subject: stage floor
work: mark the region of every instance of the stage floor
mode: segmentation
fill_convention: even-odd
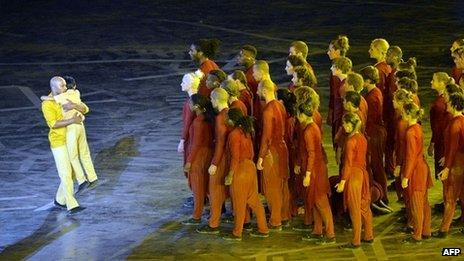
[[[375,243],[353,251],[338,250],[337,246],[348,241],[351,233],[336,227],[337,245],[317,246],[300,240],[301,234],[290,230],[272,234],[268,239],[254,239],[245,234],[241,243],[223,241],[220,237],[196,234],[193,227],[182,226],[180,222],[188,218],[191,210],[183,206],[190,193],[182,169],[182,157],[176,152],[181,126],[181,107],[186,95],[180,92],[181,75],[196,68],[187,55],[188,46],[195,38],[216,37],[224,41],[217,61],[228,73],[235,68],[232,60],[241,44],[254,44],[258,49],[258,58],[270,61],[273,80],[285,87],[290,81],[284,70],[289,43],[295,39],[302,39],[310,43],[310,60],[318,77],[324,117],[327,110],[329,61],[325,53],[330,40],[340,33],[349,35],[352,48],[349,53],[357,70],[372,63],[367,52],[371,40],[381,36],[402,48],[405,58],[417,56],[419,65],[417,69],[421,91],[420,97],[426,111],[435,94],[430,89],[431,74],[436,71],[450,71],[449,47],[454,39],[463,35],[462,3],[452,2],[442,5],[409,4],[373,1],[363,4],[346,1],[325,1],[321,3],[291,4],[282,1],[272,3],[218,3],[191,5],[174,1],[141,5],[134,3],[116,3],[87,6],[77,3],[61,6],[37,1],[23,5],[16,3],[2,7],[0,26],[0,124],[0,260],[30,259],[35,260],[107,260],[132,259],[189,260],[223,260],[237,258],[252,260],[293,260],[297,259],[358,260],[430,260],[441,256],[443,247],[462,247],[464,236],[453,229],[448,239],[425,242],[419,246],[402,245],[400,241],[408,236],[399,232],[399,205],[393,192],[390,196],[395,213],[375,218]],[[40,96],[49,94],[48,81],[54,75],[75,75],[83,99],[91,109],[85,121],[87,134],[99,180],[98,186],[79,195],[76,199],[88,209],[73,216],[67,216],[65,211],[55,209],[52,203],[59,181],[47,138],[48,130],[40,110]],[[328,154],[330,175],[337,173],[328,130],[325,125],[324,145]],[[441,183],[437,181],[429,194],[430,204],[439,203],[441,196]],[[427,146],[431,138],[427,112],[423,123]],[[433,228],[437,229],[442,214],[433,213]],[[231,224],[226,224],[223,231],[231,231]]]

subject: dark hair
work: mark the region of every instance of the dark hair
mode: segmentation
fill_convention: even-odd
[[[448,95],[449,96],[450,96],[456,93],[462,93],[460,94],[464,93],[463,89],[460,88],[460,86],[454,83],[453,83],[446,85],[446,91]]]
[[[230,108],[228,112],[228,116],[229,120],[233,122],[235,127],[239,127],[247,134],[249,134],[253,132],[253,118],[248,116],[244,116],[242,112],[239,108]]]
[[[282,101],[284,105],[286,110],[291,116],[295,116],[296,112],[296,107],[295,109],[296,103],[296,97],[294,93],[285,88],[281,88],[277,90],[277,98]]]
[[[403,105],[403,110],[406,115],[411,116],[415,119],[420,120],[424,113],[423,109],[422,109],[417,105],[413,102],[410,102]]]
[[[342,71],[343,74],[345,74],[352,70],[352,62],[349,58],[345,57],[341,57],[336,59],[335,59],[332,64],[338,69]]]
[[[301,56],[293,55],[289,55],[287,59],[293,67],[302,66],[303,66],[307,63],[306,62]]]
[[[417,62],[415,57],[411,57],[405,62],[403,62],[399,63],[398,68],[399,71],[404,70],[415,70],[415,69],[417,66]]]
[[[313,73],[304,66],[298,66],[294,68],[294,71],[299,79],[302,81],[302,86],[307,86],[313,88],[315,88],[317,81]]]
[[[76,82],[74,78],[70,76],[63,76],[62,78],[66,81],[66,85],[67,89],[76,89],[77,87],[77,86]]]
[[[311,105],[313,104],[307,103],[303,103],[298,106],[298,112],[306,115],[307,116],[312,117],[314,113],[314,106]]]
[[[216,77],[217,78],[219,82],[223,82],[227,77],[227,76],[224,71],[223,71],[219,69],[215,69],[217,70],[213,70],[208,73],[208,75],[212,75]]]
[[[400,70],[395,72],[395,75],[397,79],[404,78],[409,78],[415,80],[417,80],[417,76],[415,70]]]
[[[397,68],[400,63],[401,63],[403,54],[401,48],[398,46],[389,46],[391,47],[387,50],[387,54],[386,61],[387,63],[394,68]]]
[[[253,58],[256,58],[257,54],[257,50],[254,46],[250,45],[243,45],[241,48],[241,50],[247,51]]]
[[[205,120],[205,121],[209,123],[213,123],[214,121],[215,114],[214,113],[214,109],[210,100],[206,97],[202,95],[198,94],[193,94],[190,98],[193,104],[194,105],[198,106],[200,109],[204,110]]]
[[[201,39],[199,40],[194,42],[193,44],[195,47],[197,51],[199,51],[203,52],[204,56],[208,58],[213,59],[215,58],[218,52],[221,41],[217,39]]]
[[[347,91],[345,95],[345,101],[348,102],[352,103],[355,107],[359,108],[361,100],[361,96],[358,92],[354,91]]]
[[[245,86],[247,90],[250,90],[247,81],[246,76],[244,72],[240,70],[235,70],[232,75],[232,77],[234,80],[238,80]]]
[[[450,105],[455,109],[458,111],[463,111],[464,109],[464,94],[462,93],[455,93],[449,96]]]
[[[351,124],[353,127],[353,131],[357,128],[359,128],[361,124],[361,120],[358,114],[349,112],[351,113],[348,113],[344,114],[342,118],[342,122]]]
[[[411,92],[411,93],[416,94],[418,91],[418,84],[416,80],[405,77],[399,79],[397,84],[399,89],[404,89]]]
[[[335,39],[330,42],[330,43],[333,47],[335,50],[339,50],[341,56],[345,56],[350,47],[349,44],[349,40],[347,36],[345,35],[340,35]]]
[[[370,81],[371,84],[376,84],[379,82],[380,76],[379,78],[379,73],[377,68],[373,66],[367,66],[362,69],[361,69],[360,73],[362,76],[364,80],[364,82],[369,81]]]

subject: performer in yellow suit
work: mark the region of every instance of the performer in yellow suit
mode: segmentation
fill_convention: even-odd
[[[79,185],[77,193],[78,193],[88,186],[95,184],[98,179],[94,168],[86,136],[84,124],[71,124],[66,127],[66,143],[69,156],[74,173]],[[64,109],[70,101],[75,104],[81,104],[85,110],[83,113],[87,113],[89,110],[85,104],[81,102],[79,89],[77,91],[77,86],[74,78],[69,76],[64,76],[68,90],[60,94],[51,96],[43,96],[41,100],[54,100],[63,107],[63,119],[71,119],[76,112],[83,120],[85,119],[81,112],[75,109],[66,110]],[[83,169],[84,168],[87,178],[85,177]]]
[[[50,145],[57,169],[61,181],[54,201],[55,205],[62,207],[67,207],[71,214],[78,212],[85,208],[80,206],[74,196],[73,190],[72,171],[71,163],[69,159],[66,143],[66,126],[81,124],[82,118],[77,112],[69,119],[63,119],[62,108],[58,103],[53,100],[47,100],[42,102],[42,111],[47,124],[50,127],[49,136]],[[61,77],[54,76],[50,81],[51,92],[53,96],[58,95],[66,91],[66,81]],[[78,104],[70,102],[67,105],[65,109],[75,109],[81,113],[87,112],[88,108],[83,104]]]

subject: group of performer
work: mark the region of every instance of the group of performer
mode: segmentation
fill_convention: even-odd
[[[178,149],[184,156],[184,171],[194,198],[192,218],[184,221],[184,225],[198,225],[197,233],[218,234],[225,201],[230,196],[235,226],[232,233],[224,235],[224,239],[241,240],[243,230],[251,228],[250,236],[267,237],[270,231],[279,231],[290,226],[291,219],[302,212],[298,203],[303,202],[304,215],[303,224],[292,229],[302,231],[312,231],[301,239],[323,244],[335,243],[334,219],[349,217],[353,233],[351,242],[342,246],[347,249],[358,248],[362,243],[372,243],[374,238],[372,210],[379,213],[390,213],[387,178],[395,178],[394,185],[398,198],[405,206],[405,230],[412,234],[404,243],[418,243],[431,237],[431,210],[428,200],[428,190],[432,185],[432,177],[424,155],[424,139],[421,122],[423,111],[420,104],[414,57],[404,62],[401,47],[391,45],[384,39],[373,40],[368,51],[375,64],[354,72],[352,62],[347,56],[350,47],[348,37],[341,35],[330,42],[327,53],[332,63],[329,80],[330,92],[328,115],[326,121],[331,127],[331,135],[339,173],[329,178],[327,167],[327,157],[323,144],[322,118],[319,112],[320,98],[317,92],[317,74],[307,59],[309,46],[300,40],[291,43],[285,69],[288,75],[292,77],[290,87],[279,89],[272,80],[267,61],[257,59],[257,49],[250,45],[241,46],[236,62],[244,68],[225,74],[214,61],[220,42],[214,39],[202,39],[190,45],[189,55],[199,66],[199,70],[185,75],[182,80],[182,90],[188,93],[182,112],[183,127]],[[452,43],[451,52],[455,65],[450,76],[444,72],[434,73],[431,86],[439,95],[430,106],[432,137],[427,152],[435,158],[435,176],[443,182],[443,222],[433,236],[445,238],[452,222],[458,198],[464,203],[464,76],[464,38]],[[208,224],[200,225],[204,206],[208,200],[210,207]],[[268,218],[260,199],[259,193],[264,194],[270,214]],[[256,216],[257,230],[250,227],[251,211]]]

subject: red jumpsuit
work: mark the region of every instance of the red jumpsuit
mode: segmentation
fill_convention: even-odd
[[[219,69],[219,66],[213,61],[208,59],[201,64],[199,69],[203,72],[204,76],[200,82],[198,93],[204,96],[209,98],[210,96],[211,90],[209,90],[206,86],[206,80],[208,75],[210,71]]]
[[[412,218],[412,223],[414,232],[412,237],[416,240],[421,240],[423,236],[431,236],[431,210],[428,201],[428,195],[427,191],[432,185],[432,181],[427,163],[423,154],[423,135],[421,126],[419,124],[415,124],[407,128],[405,138],[406,142],[404,150],[403,176],[409,180],[409,184],[406,190],[410,201],[409,205]]]
[[[450,170],[448,177],[444,182],[446,188],[445,209],[441,226],[440,231],[446,232],[448,231],[454,215],[457,200],[460,196],[464,187],[464,116],[460,115],[453,118],[449,124],[445,134],[445,167]]]
[[[212,125],[205,121],[205,115],[199,115],[194,120],[190,127],[189,136],[191,137],[190,152],[187,161],[192,164],[188,176],[189,186],[192,190],[194,198],[194,207],[192,217],[195,219],[201,219],[205,199],[207,192],[208,176],[209,178],[208,168],[212,158],[213,148],[213,132]]]
[[[297,200],[300,199],[299,195],[299,184],[297,183],[299,180],[299,175],[295,175],[294,170],[297,160],[296,160],[298,153],[298,141],[296,132],[299,124],[297,122],[296,118],[287,113],[286,123],[285,140],[288,148],[289,156],[289,162],[288,160],[289,168],[289,174],[290,172],[288,183],[290,195],[290,209],[292,216],[296,216],[298,207],[297,204]]]
[[[395,129],[396,123],[395,110],[393,106],[393,98],[395,92],[398,88],[396,84],[396,80],[397,80],[395,75],[396,69],[392,69],[392,72],[388,76],[386,80],[386,86],[387,90],[384,92],[388,94],[388,96],[384,98],[383,120],[387,134],[386,139],[388,141],[385,146],[385,170],[387,177],[394,173],[395,166],[395,161],[393,157],[395,142],[396,144],[395,135]]]
[[[183,122],[181,138],[182,139],[184,140],[184,153],[183,151],[184,159],[184,166],[187,161],[187,159],[189,155],[190,150],[189,143],[190,143],[189,138],[189,133],[190,127],[195,117],[195,113],[191,111],[190,106],[190,98],[187,98],[185,102],[184,103],[182,113],[182,124]],[[187,175],[189,174],[185,173],[186,177],[189,176]]]
[[[251,207],[256,216],[259,233],[268,233],[268,231],[264,209],[258,196],[258,188],[256,174],[256,168],[253,159],[253,146],[250,134],[246,134],[239,128],[235,128],[228,136],[227,146],[229,151],[230,159],[230,171],[233,171],[233,180],[230,188],[231,192],[231,197],[233,202],[234,220],[234,224],[233,235],[242,237],[243,225],[246,217],[247,207]]]
[[[329,108],[329,113],[332,121],[328,123],[332,126],[332,138],[334,149],[336,148],[335,141],[335,136],[338,130],[341,125],[341,121],[343,113],[343,100],[340,94],[340,89],[343,85],[345,80],[341,80],[337,76],[333,76],[331,72],[329,82],[330,87]]]
[[[236,100],[234,101],[230,104],[230,108],[236,108],[240,109],[242,113],[244,116],[248,116],[248,111],[246,105],[240,100]]]
[[[284,199],[288,197],[288,178],[289,174],[288,165],[288,151],[285,142],[285,128],[286,112],[283,104],[276,100],[272,100],[263,107],[262,120],[262,129],[261,144],[259,154],[259,158],[263,158],[263,188],[271,213],[270,224],[274,226],[280,226],[283,218],[281,213],[288,208],[282,206],[289,206],[289,202],[284,202]]]
[[[353,228],[353,235],[352,244],[358,247],[361,243],[361,230],[363,224],[364,226],[364,240],[373,240],[373,232],[372,213],[370,207],[371,200],[370,195],[369,175],[366,168],[367,141],[363,134],[357,133],[347,139],[344,150],[344,165],[341,179],[346,181],[344,192],[344,201],[345,209],[349,210]]]
[[[227,136],[230,131],[226,123],[228,109],[226,108],[221,111],[215,118],[215,145],[213,157],[211,164],[217,166],[216,174],[209,177],[210,212],[209,225],[212,228],[217,228],[220,224],[222,206],[226,198],[225,176],[227,175],[228,167],[228,160],[225,151]]]
[[[383,162],[386,138],[387,134],[383,122],[383,97],[381,91],[376,87],[364,95],[368,105],[368,112],[366,124],[366,132],[368,140],[368,152],[370,156],[370,160],[369,164],[373,175],[373,180],[379,184],[381,188],[381,200],[387,200],[387,179]]]
[[[445,99],[443,95],[440,95],[433,101],[430,107],[430,122],[432,133],[431,143],[435,144],[434,145],[434,159],[435,173],[435,177],[444,169],[440,166],[439,161],[444,155],[444,139],[443,132],[446,128],[449,122],[450,118],[449,114],[446,109],[447,107]]]
[[[239,100],[240,100],[244,103],[246,107],[248,112],[249,112],[249,115],[254,115],[253,112],[253,95],[249,90],[245,89],[244,89],[240,91],[240,95]]]
[[[305,127],[304,134],[304,144],[303,155],[301,155],[302,162],[301,175],[305,176],[306,171],[310,171],[310,184],[307,190],[306,197],[306,201],[308,202],[306,212],[312,213],[314,221],[314,228],[312,233],[321,236],[323,223],[326,229],[326,238],[334,238],[334,229],[332,213],[329,202],[330,190],[327,171],[327,167],[324,161],[324,155],[322,151],[322,140],[320,131],[316,123],[312,123]]]
[[[456,84],[459,84],[459,81],[464,74],[464,68],[457,68],[456,66],[452,68],[451,76],[455,81]]]

